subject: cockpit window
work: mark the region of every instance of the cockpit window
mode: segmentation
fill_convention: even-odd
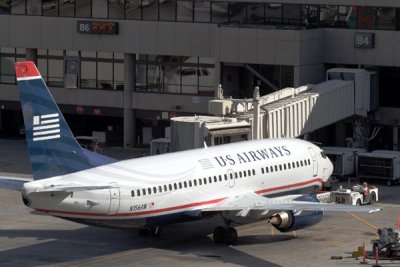
[[[324,151],[322,151],[320,152],[322,157],[325,159],[327,158],[327,156]]]

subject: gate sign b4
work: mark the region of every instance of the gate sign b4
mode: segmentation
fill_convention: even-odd
[[[364,48],[370,49],[374,48],[374,33],[363,33],[358,32],[354,33],[354,47],[357,48]]]

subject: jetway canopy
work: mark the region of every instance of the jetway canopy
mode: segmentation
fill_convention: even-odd
[[[313,86],[311,90],[292,97],[285,98],[262,106],[261,109],[265,111],[264,120],[264,138],[296,137],[303,134],[308,133],[336,122],[351,116],[355,114],[355,104],[354,81],[330,80]]]

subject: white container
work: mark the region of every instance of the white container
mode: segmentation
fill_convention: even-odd
[[[334,167],[333,175],[340,176],[349,176],[355,174],[357,154],[364,153],[367,151],[363,148],[358,148],[336,147],[321,147],[332,162]]]

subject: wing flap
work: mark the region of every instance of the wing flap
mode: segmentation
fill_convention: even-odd
[[[212,207],[204,209],[203,211],[237,211],[236,216],[245,217],[252,210],[256,210],[263,211],[263,214],[267,213],[271,210],[275,210],[279,211],[283,210],[302,211],[339,211],[362,212],[374,213],[382,210],[382,208],[373,206],[357,206],[338,204],[323,203],[317,202],[300,201],[292,200],[295,196],[290,199],[288,195],[282,198],[268,198],[260,196],[253,192],[248,192],[228,198]]]

